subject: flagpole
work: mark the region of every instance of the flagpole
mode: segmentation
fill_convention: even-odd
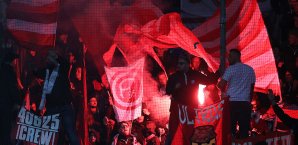
[[[220,73],[222,76],[225,70],[225,62],[226,56],[225,58],[226,50],[226,0],[220,0],[220,66],[219,71],[220,69]]]
[[[87,86],[86,69],[85,52],[84,47],[85,47],[84,43],[81,52],[82,50],[83,68],[82,74],[83,88],[83,107],[84,105],[83,112],[84,110],[83,115],[84,116],[83,123],[84,136],[83,139],[84,145],[87,145],[89,141],[88,126],[87,117],[88,119],[88,108],[87,104],[88,106],[87,93]]]

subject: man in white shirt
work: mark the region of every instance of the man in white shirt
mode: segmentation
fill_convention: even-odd
[[[226,70],[217,86],[222,92],[226,92],[226,94],[229,98],[231,110],[231,127],[232,135],[236,137],[236,126],[238,121],[239,129],[239,138],[243,138],[248,137],[250,128],[250,123],[251,105],[250,103],[253,95],[254,85],[256,80],[255,73],[253,68],[241,62],[241,54],[239,50],[235,49],[231,49],[228,58],[230,66]]]

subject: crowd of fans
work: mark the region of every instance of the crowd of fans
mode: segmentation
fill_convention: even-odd
[[[89,53],[83,42],[79,37],[69,33],[61,32],[57,38],[56,47],[62,50],[70,64],[69,76],[72,93],[72,102],[75,110],[76,122],[78,127],[83,111],[82,105],[83,99],[83,88],[82,72],[83,68],[82,53],[86,54],[88,102],[88,128],[90,145],[125,144],[164,145],[168,132],[167,124],[160,124],[150,116],[150,111],[144,102],[142,105],[142,115],[134,120],[122,122],[117,122],[113,108],[113,99],[108,80],[105,73],[100,74],[95,66],[88,57]],[[297,2],[290,0],[289,3],[279,2],[272,1],[272,10],[263,12],[263,16],[269,33],[278,72],[282,94],[281,100],[276,97],[275,99],[281,102],[284,107],[290,107],[298,104],[298,9]],[[42,91],[44,80],[35,77],[34,73],[36,68],[41,67],[44,55],[37,51],[31,50],[21,51],[21,71],[20,80],[18,84],[20,88],[26,90],[30,95],[30,99],[31,111],[37,113]],[[274,130],[274,124],[270,124],[274,115],[267,113],[270,103],[265,94],[255,93],[252,103],[253,107],[251,128],[252,130],[250,135],[265,134]],[[158,55],[166,67],[168,75],[174,73],[178,54],[182,52],[180,49],[169,49]],[[159,90],[163,96],[165,92],[167,77],[154,61],[150,57],[146,59],[151,62],[149,71],[159,85]],[[193,71],[201,72],[207,76],[211,74],[204,60],[193,56],[191,60],[191,67]],[[205,87],[206,104],[211,104],[219,100],[218,90],[214,83]],[[258,0],[261,4],[264,1]],[[5,44],[12,43],[7,41]],[[261,113],[263,118],[259,117]]]

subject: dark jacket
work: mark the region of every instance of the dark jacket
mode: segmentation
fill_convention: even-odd
[[[71,103],[71,98],[70,82],[68,77],[69,63],[65,60],[60,58],[59,61],[60,66],[59,68],[58,75],[54,84],[51,94],[48,94],[46,97],[46,107],[53,107],[66,105]],[[43,79],[45,79],[46,73],[46,68],[44,68],[39,71],[35,72],[35,75],[40,78]],[[50,70],[50,74],[52,71],[53,70]]]
[[[180,104],[193,106],[197,106],[198,104],[198,99],[197,95],[199,83],[200,84],[206,85],[216,83],[218,76],[214,75],[207,76],[198,72],[191,70],[190,70],[186,73],[187,79],[187,85],[185,82],[185,77],[183,72],[177,72],[171,75],[168,80],[166,88],[166,92],[168,95],[172,95],[172,100],[173,100]],[[180,84],[180,88],[175,88],[176,84]]]
[[[21,101],[20,96],[20,91],[17,84],[17,78],[14,70],[12,66],[8,63],[2,63],[1,67],[0,68],[0,106],[11,106],[11,107],[16,103],[20,104]]]
[[[293,130],[293,132],[295,140],[294,142],[298,142],[298,119],[293,118],[286,114],[284,112],[279,106],[275,104],[276,105],[272,105],[273,108],[275,113],[282,122],[291,129]]]

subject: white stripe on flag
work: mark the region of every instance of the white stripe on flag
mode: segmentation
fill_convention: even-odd
[[[26,4],[32,6],[42,6],[50,4],[59,1],[57,0],[12,0],[11,3],[15,3]]]
[[[140,106],[136,108],[133,110],[128,109],[126,110],[118,109],[118,108],[114,106],[115,116],[117,121],[119,122],[126,121],[130,121],[135,119],[141,116],[142,109],[142,105],[140,105]]]
[[[20,20],[16,19],[8,19],[7,21],[7,25],[8,29],[13,30],[17,30],[24,31],[33,32],[41,34],[56,34],[57,23],[46,24],[34,23]]]

